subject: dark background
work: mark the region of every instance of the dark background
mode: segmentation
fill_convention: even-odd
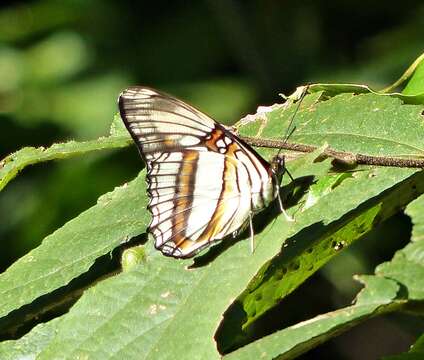
[[[377,89],[385,87],[396,80],[406,68],[424,49],[424,4],[419,0],[354,2],[350,1],[230,1],[218,0],[183,2],[72,0],[42,0],[38,1],[4,1],[0,3],[0,158],[25,146],[48,146],[54,142],[92,139],[106,134],[116,111],[116,100],[120,91],[129,85],[142,84],[165,90],[190,102],[222,122],[231,123],[248,113],[254,113],[257,106],[271,104],[280,100],[278,93],[290,94],[297,86],[312,82],[351,82],[368,84]],[[41,239],[95,203],[98,196],[133,178],[142,166],[136,151],[131,148],[88,155],[65,161],[47,163],[26,169],[0,195],[0,233],[1,245],[0,270],[4,270],[15,260],[40,243]],[[392,257],[393,253],[408,241],[411,227],[408,217],[398,214],[372,234],[345,251],[284,301],[280,307],[266,316],[258,326],[258,334],[264,334],[308,318],[349,304],[361,287],[351,279],[354,273],[372,273],[377,264]],[[372,320],[325,344],[301,358],[371,359],[407,350],[417,335],[419,325],[414,318],[398,314]]]

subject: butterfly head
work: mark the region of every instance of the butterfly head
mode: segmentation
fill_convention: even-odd
[[[285,158],[286,157],[277,155],[272,159],[271,164],[271,168],[272,168],[276,183],[280,186],[281,182],[283,176],[286,171],[285,162]]]

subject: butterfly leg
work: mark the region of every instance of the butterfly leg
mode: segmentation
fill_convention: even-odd
[[[250,211],[249,214],[249,223],[250,233],[250,237],[251,253],[254,253],[255,246],[254,241],[254,235],[253,222],[252,217],[253,219],[252,211]]]
[[[278,198],[280,209],[280,210],[288,222],[293,222],[295,221],[294,218],[289,215],[285,210],[283,206],[282,200],[279,191],[278,194]]]
[[[283,206],[282,200],[280,194],[279,190],[277,194],[278,200],[279,202],[280,210],[283,214],[288,222],[293,222],[295,221],[294,218],[289,215],[285,210]],[[282,160],[282,165],[281,165],[284,172],[282,173],[287,173],[293,183],[294,179],[285,166],[285,158],[283,155]]]

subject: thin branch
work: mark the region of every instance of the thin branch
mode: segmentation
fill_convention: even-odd
[[[420,158],[405,158],[385,156],[374,156],[362,154],[357,154],[349,152],[338,151],[328,148],[324,150],[323,155],[334,158],[339,161],[349,164],[359,164],[372,165],[396,167],[417,168],[424,168],[424,159]],[[308,153],[315,151],[318,147],[317,146],[298,144],[284,141],[251,137],[241,137],[246,143],[252,146],[273,148],[282,149]]]

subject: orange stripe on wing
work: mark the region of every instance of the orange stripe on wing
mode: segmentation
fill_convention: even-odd
[[[235,153],[241,150],[240,146],[234,142],[227,146],[227,150],[224,158],[224,169],[222,175],[222,180],[223,186],[214,212],[210,220],[201,235],[195,240],[189,239],[190,234],[186,234],[182,231],[182,226],[186,226],[188,219],[191,214],[190,210],[185,212],[174,219],[175,223],[182,221],[182,224],[175,226],[174,231],[175,235],[173,240],[177,248],[187,255],[184,256],[191,256],[192,252],[204,248],[208,243],[212,242],[216,239],[221,239],[222,235],[231,223],[237,210],[229,209],[228,199],[239,193],[237,181],[237,170],[238,162]],[[208,141],[208,148],[211,150],[218,149],[215,142],[219,140],[224,134],[219,128],[211,134],[213,136]],[[191,168],[191,164],[184,164],[181,170],[182,174],[188,171],[194,172],[198,169]],[[185,162],[188,158],[188,154],[183,157]],[[190,178],[195,179],[195,173]],[[184,206],[191,206],[190,202]],[[199,155],[196,153],[190,156]],[[189,189],[185,186],[184,190]],[[175,233],[181,231],[178,235]],[[180,185],[182,182],[179,178]]]
[[[241,149],[239,147],[236,143],[232,143],[227,148],[227,150],[224,164],[223,181],[223,186],[220,197],[213,215],[207,227],[197,241],[208,242],[213,241],[216,237],[232,219],[234,215],[234,211],[229,217],[225,216],[228,211],[228,204],[225,203],[231,195],[239,192],[236,181],[226,180],[224,179],[237,179],[237,162],[232,160],[235,158],[235,152]]]
[[[187,225],[188,218],[191,212],[186,210],[191,206],[193,200],[192,195],[195,182],[197,168],[197,164],[199,157],[199,153],[196,151],[186,151],[183,156],[182,162],[182,166],[180,170],[180,174],[184,174],[184,176],[177,176],[177,183],[178,195],[180,195],[175,201],[175,215],[173,219],[173,232],[175,235],[172,240],[176,245],[176,247],[180,247],[186,239],[184,230]]]

